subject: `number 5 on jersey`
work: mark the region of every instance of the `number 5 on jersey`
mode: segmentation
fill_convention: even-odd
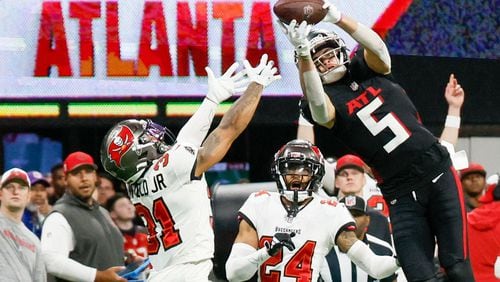
[[[379,120],[376,120],[372,115],[383,103],[382,97],[377,97],[362,109],[357,112],[357,115],[361,121],[371,133],[374,137],[381,132],[386,128],[389,128],[393,133],[395,135],[393,139],[383,146],[387,153],[391,152],[410,137],[409,131],[407,129],[399,120],[399,119],[392,111]]]

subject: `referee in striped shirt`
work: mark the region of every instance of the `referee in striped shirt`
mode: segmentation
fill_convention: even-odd
[[[377,280],[371,277],[360,268],[350,261],[347,255],[343,253],[335,246],[326,257],[326,261],[321,270],[321,280],[327,282],[346,282],[350,281],[355,282],[370,282],[374,281],[389,282],[397,281],[397,276],[395,273],[381,280]],[[377,226],[370,225],[370,214],[377,211],[369,211],[363,198],[351,195],[341,199],[340,202],[344,203],[351,213],[356,222],[357,227],[356,234],[358,238],[368,244],[374,253],[378,255],[389,255],[396,256],[391,241],[381,239],[367,233],[369,225],[371,230],[376,230]],[[387,226],[383,226],[382,228],[387,228]]]

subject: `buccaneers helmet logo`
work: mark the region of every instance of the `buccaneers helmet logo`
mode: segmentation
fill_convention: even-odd
[[[121,160],[123,156],[127,153],[132,146],[133,142],[133,137],[134,139],[133,133],[130,128],[126,126],[122,126],[111,142],[108,147],[108,155],[111,160],[115,162],[118,167],[121,167]]]

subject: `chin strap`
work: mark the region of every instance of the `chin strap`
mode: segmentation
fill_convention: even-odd
[[[287,209],[288,214],[288,218],[295,218],[299,211],[298,200],[298,191],[294,191],[293,201],[292,202],[291,207]]]

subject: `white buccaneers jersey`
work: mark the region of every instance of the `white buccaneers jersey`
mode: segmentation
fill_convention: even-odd
[[[262,263],[259,269],[259,281],[317,281],[324,258],[333,247],[338,234],[346,228],[354,228],[355,224],[353,219],[344,205],[333,200],[316,197],[299,211],[295,218],[287,218],[287,212],[280,199],[280,193],[262,191],[251,194],[239,211],[240,217],[254,227],[259,237],[259,248],[264,247],[264,242],[272,240],[274,234],[278,232],[296,233],[292,240],[295,245],[295,251],[289,251],[285,246],[279,253]]]
[[[211,210],[207,184],[204,177],[199,180],[193,179],[197,153],[197,148],[177,143],[159,159],[153,162],[142,178],[135,183],[128,186],[128,193],[136,209],[136,213],[141,216],[148,230],[148,253],[155,272],[172,265],[189,262],[195,262],[213,257],[214,247],[214,236],[211,224]]]

